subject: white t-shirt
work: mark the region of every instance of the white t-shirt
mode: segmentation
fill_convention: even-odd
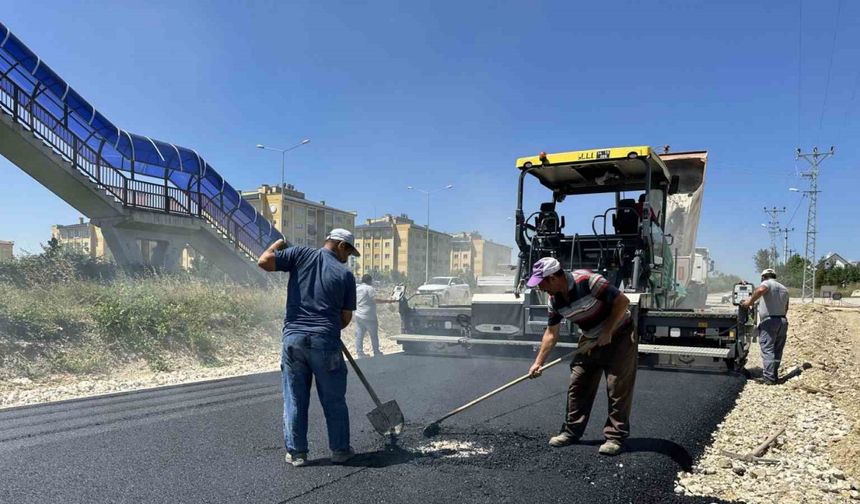
[[[355,317],[370,321],[377,319],[376,304],[374,300],[376,293],[372,286],[363,283],[356,286],[356,309],[354,313]]]

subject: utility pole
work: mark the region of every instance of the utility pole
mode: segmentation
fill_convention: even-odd
[[[789,233],[794,231],[796,228],[779,228],[778,231],[783,234],[783,252],[784,252],[782,265],[786,265],[790,255],[789,256],[790,250],[788,244],[788,239]]]
[[[803,153],[799,147],[796,151],[796,159],[803,159],[809,163],[810,170],[800,175],[810,180],[809,189],[803,192],[808,195],[809,201],[806,236],[805,253],[804,257],[806,262],[803,273],[802,292],[802,302],[809,301],[814,304],[815,290],[816,256],[817,212],[817,196],[819,192],[817,188],[820,163],[835,154],[835,148],[831,146],[829,152],[822,153],[814,146],[812,153]]]
[[[766,227],[768,231],[770,239],[769,264],[769,268],[774,268],[777,264],[777,235],[780,229],[778,215],[786,211],[784,206],[781,210],[775,206],[771,208],[764,207],[764,212],[770,216],[770,219]]]

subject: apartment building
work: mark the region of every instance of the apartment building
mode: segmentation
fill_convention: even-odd
[[[451,270],[465,273],[469,272],[476,277],[504,274],[510,272],[505,266],[511,263],[512,248],[483,238],[480,233],[476,232],[462,232],[452,235]]]
[[[0,262],[11,261],[14,257],[14,251],[13,253],[14,246],[14,242],[4,240],[0,240]]]
[[[242,191],[242,197],[248,202],[262,215],[271,221],[291,245],[303,245],[313,247],[322,247],[328,232],[335,228],[343,228],[351,231],[355,230],[355,213],[328,206],[325,201],[315,202],[305,198],[305,194],[295,189],[294,185],[288,184],[283,187],[264,185],[253,191]]]
[[[363,255],[355,261],[355,271],[358,276],[368,273],[389,273],[394,272],[414,278],[423,278],[426,273],[428,256],[429,260],[429,276],[447,275],[450,271],[451,236],[445,232],[429,229],[429,255],[428,251],[428,234],[427,227],[418,225],[406,215],[395,216],[388,214],[381,217],[368,219],[364,224],[355,227],[356,247]]]
[[[51,227],[51,236],[59,242],[64,248],[88,255],[93,258],[100,258],[106,260],[112,260],[112,255],[109,248],[106,244],[102,233],[99,227],[92,224],[81,217],[77,224],[63,225],[58,224]]]

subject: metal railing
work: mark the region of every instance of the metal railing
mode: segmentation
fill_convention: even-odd
[[[15,120],[97,186],[125,207],[175,214],[204,219],[239,251],[254,260],[265,250],[267,245],[261,231],[256,237],[215,201],[201,192],[177,187],[166,178],[158,183],[135,179],[109,162],[68,127],[68,115],[60,119],[9,77],[8,73],[0,75],[0,110],[12,116]],[[54,101],[52,106],[60,106]]]

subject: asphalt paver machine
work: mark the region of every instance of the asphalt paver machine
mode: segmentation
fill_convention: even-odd
[[[519,252],[516,277],[511,294],[474,294],[470,307],[420,307],[404,295],[400,301],[402,333],[395,338],[407,352],[519,355],[537,352],[548,318],[547,295],[524,285],[534,262],[543,257],[556,257],[566,270],[587,269],[601,273],[630,299],[639,340],[640,366],[729,370],[742,369],[755,331],[754,314],[738,305],[751,294],[749,286],[735,285],[732,308],[683,309],[686,287],[677,281],[678,257],[694,254],[707,156],[705,151],[669,153],[667,148],[662,154],[645,145],[546,154],[518,159],[515,167],[519,170],[515,238]],[[605,211],[593,216],[590,228],[580,232],[567,232],[563,208],[579,196],[606,195]],[[528,214],[523,210],[524,184],[536,181],[546,190],[546,200]],[[577,328],[564,322],[558,351],[576,347],[579,336]]]

